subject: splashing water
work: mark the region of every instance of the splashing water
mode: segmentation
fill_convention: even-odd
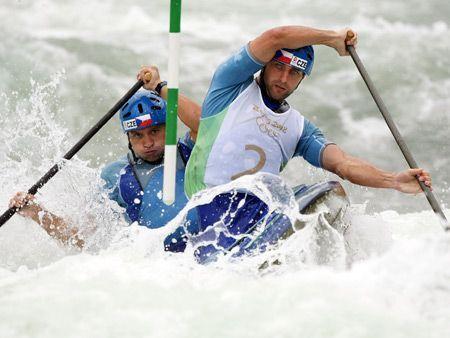
[[[32,185],[55,163],[60,163],[61,168],[57,175],[38,192],[37,200],[54,213],[63,217],[72,225],[78,228],[82,237],[86,236],[86,246],[88,251],[96,251],[107,245],[116,228],[124,223],[120,216],[122,209],[108,199],[107,191],[103,191],[98,169],[88,168],[88,162],[75,157],[70,161],[60,160],[73,142],[68,137],[68,131],[54,120],[59,110],[58,102],[54,100],[56,90],[64,73],[57,73],[50,82],[43,84],[31,81],[32,90],[28,100],[20,100],[16,93],[12,94],[15,105],[8,99],[4,101],[4,109],[16,119],[5,118],[2,122],[1,136],[5,141],[1,147],[1,153],[4,159],[1,166],[2,174],[1,194],[2,204],[7,205],[6,201],[18,190],[26,191]],[[17,240],[22,237],[13,229],[15,222],[24,227],[28,222],[16,216],[1,228],[5,235],[1,237],[2,247],[6,251],[3,255],[8,267],[15,268],[23,264],[22,260],[24,256],[44,255],[33,251],[41,251],[38,246],[29,251],[22,246],[23,240]],[[36,230],[34,226],[28,231],[41,240],[51,241],[40,229]],[[51,243],[52,253],[59,252],[58,257],[63,254]],[[28,229],[22,227],[23,235],[27,236]],[[30,265],[45,263],[39,260]]]
[[[304,337],[449,337],[450,307],[450,242],[422,197],[403,196],[398,193],[344,186],[355,202],[346,214],[348,229],[344,237],[322,223],[329,236],[318,237],[316,221],[322,213],[307,216],[305,228],[295,233],[277,249],[231,263],[225,258],[205,267],[195,263],[192,246],[187,254],[164,253],[161,240],[171,229],[182,223],[182,215],[166,228],[151,230],[134,224],[129,225],[120,217],[122,209],[108,199],[99,176],[99,167],[127,150],[117,124],[111,123],[40,191],[37,198],[45,207],[79,227],[88,245],[82,253],[61,247],[34,223],[16,215],[0,229],[0,337]],[[26,190],[59,159],[93,122],[134,82],[135,71],[142,64],[159,64],[163,78],[166,72],[168,3],[136,0],[132,3],[114,1],[107,2],[37,0],[1,3],[0,93],[0,204],[5,210],[9,199],[17,190]],[[353,26],[360,32],[359,52],[419,163],[433,170],[436,195],[446,208],[450,194],[448,184],[449,114],[448,1],[412,2],[393,1],[329,2],[284,1],[283,6],[275,2],[195,0],[184,3],[181,91],[201,103],[213,72],[225,56],[271,26],[297,23],[327,28]],[[388,170],[403,170],[404,164],[350,60],[339,58],[326,48],[318,47],[314,74],[289,102],[324,130],[325,134],[353,155],[367,159]],[[254,187],[254,182],[244,180],[239,183],[263,197],[272,211],[282,207],[292,220],[299,216],[285,183]],[[289,185],[327,180],[331,177],[296,160],[289,164],[282,176]],[[330,258],[323,263],[318,240],[328,240]],[[258,270],[262,263],[279,260],[282,264]],[[191,203],[213,199],[212,191]],[[66,69],[51,77],[57,69]]]
[[[107,198],[107,192],[102,190],[98,169],[90,169],[87,162],[75,157],[38,193],[38,200],[51,210],[80,228],[88,243],[85,253],[73,252],[59,246],[32,222],[15,215],[1,230],[0,243],[0,334],[9,337],[90,336],[94,330],[99,336],[143,336],[158,337],[169,332],[174,336],[209,336],[228,337],[230,323],[234,326],[233,336],[247,336],[249,329],[258,336],[296,337],[300,326],[302,334],[320,337],[341,335],[411,337],[421,337],[432,328],[438,337],[445,333],[450,313],[447,306],[450,299],[448,266],[450,262],[450,242],[429,213],[401,215],[391,211],[371,216],[365,214],[364,207],[355,205],[346,216],[350,226],[344,238],[324,222],[331,256],[325,263],[317,260],[320,255],[316,226],[320,213],[306,216],[299,215],[291,191],[281,178],[270,176],[243,177],[228,186],[201,193],[189,202],[188,208],[210,201],[222,189],[237,189],[251,191],[268,204],[270,210],[283,210],[291,220],[301,219],[307,223],[304,229],[295,233],[276,250],[230,262],[225,258],[207,267],[196,264],[193,255],[194,247],[190,247],[185,255],[163,252],[162,238],[183,222],[184,211],[166,227],[152,230],[133,224],[129,226],[119,216],[122,210]],[[55,86],[36,84],[30,100],[19,101],[8,109],[19,116],[27,116],[29,129],[25,133],[18,124],[2,130],[2,136],[9,141],[2,146],[2,188],[1,199],[5,202],[19,186],[25,187],[35,181],[60,156],[71,141],[66,130],[57,123],[36,123],[49,112],[43,102],[54,94]],[[18,140],[32,139],[34,147],[50,158],[31,157],[35,153],[13,147]],[[257,269],[265,262],[282,262],[262,270]],[[51,321],[58,314],[68,320]],[[103,325],[96,325],[100,311]]]

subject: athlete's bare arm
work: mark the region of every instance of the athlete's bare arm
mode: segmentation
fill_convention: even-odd
[[[416,176],[424,183],[431,188],[431,179],[430,174],[422,169],[410,169],[399,173],[395,173],[384,171],[376,167],[371,164],[360,159],[347,154],[336,145],[330,144],[325,148],[322,161],[324,169],[334,173],[342,178],[355,184],[377,188],[391,188],[406,193],[416,194],[422,191],[417,181]]]
[[[251,54],[257,59],[264,64],[270,61],[273,57],[276,51],[282,48],[298,48],[310,45],[325,45],[334,48],[341,56],[348,55],[346,48],[346,44],[351,45],[356,45],[357,41],[357,36],[356,32],[348,28],[335,31],[331,30],[324,30],[301,26],[283,26],[271,29],[265,32],[250,42],[249,46]],[[351,32],[352,37],[346,43],[347,34]]]
[[[185,96],[179,93],[179,98],[178,115],[181,120],[190,130],[191,137],[195,142],[198,131],[201,114],[201,106],[196,103]],[[158,68],[155,66],[143,66],[136,77],[144,81],[144,88],[148,90],[155,90],[156,87],[161,81]],[[163,99],[167,101],[168,91],[167,86],[164,86],[161,91],[160,95]],[[150,81],[146,76],[147,72],[151,74]]]
[[[81,249],[84,245],[84,241],[78,236],[78,229],[74,227],[69,226],[67,222],[62,218],[52,213],[45,209],[35,201],[35,197],[33,195],[23,192],[19,192],[10,200],[9,207],[12,208],[18,208],[17,213],[24,217],[32,219],[37,223],[52,237],[56,239],[61,243],[65,245],[69,244],[77,247]]]

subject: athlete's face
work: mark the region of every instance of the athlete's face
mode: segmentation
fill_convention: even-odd
[[[266,88],[270,97],[276,100],[281,101],[287,98],[298,86],[304,77],[304,73],[290,66],[283,63],[272,60],[266,66],[264,73],[264,80]]]
[[[152,126],[141,130],[133,131],[129,131],[129,139],[133,150],[137,157],[138,157],[149,162],[153,162],[158,160],[162,157],[164,153],[165,139],[165,125],[160,125],[156,126]]]

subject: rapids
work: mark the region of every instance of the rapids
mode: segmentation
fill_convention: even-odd
[[[61,247],[33,222],[16,215],[0,229],[0,337],[391,337],[450,337],[450,241],[423,196],[408,196],[392,191],[368,189],[342,183],[353,203],[344,220],[351,225],[344,237],[334,233],[332,245],[335,250],[327,264],[318,264],[314,218],[304,230],[296,233],[277,250],[231,263],[225,259],[204,267],[194,261],[191,247],[185,255],[165,253],[160,240],[169,229],[152,230],[126,223],[120,216],[120,208],[108,199],[99,176],[101,168],[126,152],[126,141],[115,118],[38,193],[37,199],[49,209],[80,227],[88,243],[84,252]],[[5,211],[10,197],[18,190],[26,190],[61,157],[134,83],[137,70],[143,64],[158,64],[163,77],[167,76],[168,1],[21,0],[0,2],[0,207]],[[450,216],[449,157],[450,75],[449,2],[444,0],[417,1],[323,1],[286,0],[282,2],[195,0],[183,2],[180,91],[201,103],[215,68],[225,57],[264,30],[277,25],[300,24],[324,28],[353,27],[360,33],[359,53],[417,161],[432,172],[435,194]],[[387,170],[400,171],[407,166],[349,57],[341,58],[325,47],[317,47],[315,70],[289,102],[319,126],[329,138],[350,153],[366,159]],[[288,186],[336,178],[295,158],[281,175]],[[283,264],[259,270],[262,261],[278,259]],[[278,207],[276,198],[269,193],[271,208]],[[291,207],[291,217],[298,217]],[[187,129],[180,126],[179,135]]]

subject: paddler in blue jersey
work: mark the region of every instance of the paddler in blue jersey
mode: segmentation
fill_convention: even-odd
[[[129,153],[124,157],[106,166],[101,173],[110,197],[125,209],[125,218],[130,222],[137,222],[141,225],[151,228],[158,228],[163,226],[173,219],[188,201],[184,191],[184,177],[185,167],[195,142],[200,116],[200,106],[182,95],[179,96],[179,118],[191,129],[178,142],[177,146],[178,152],[176,178],[176,198],[174,203],[169,206],[165,205],[162,200],[163,164],[164,156],[166,109],[167,88],[165,81],[161,81],[158,69],[154,66],[142,68],[137,77],[143,80],[145,90],[138,91],[121,109],[119,115],[122,128],[128,139]],[[68,225],[66,221],[46,210],[36,203],[33,196],[18,192],[10,202],[10,207],[22,207],[17,213],[34,220],[42,226],[49,234],[64,243],[71,243],[81,248],[84,244],[84,240],[79,236],[77,229]],[[190,226],[196,226],[196,213],[189,213]],[[151,73],[151,78],[146,74]]]
[[[178,214],[188,201],[184,192],[184,174],[186,165],[193,147],[199,123],[200,107],[181,95],[179,117],[191,129],[177,143],[176,197],[172,205],[166,206],[162,200],[163,167],[165,139],[166,102],[154,92],[140,91],[133,96],[121,109],[119,115],[122,128],[128,139],[129,152],[126,157],[108,165],[102,170],[101,177],[106,181],[106,188],[111,192],[110,197],[126,210],[127,219],[132,222],[138,221],[139,224],[151,228],[158,228],[166,224]],[[159,82],[159,76],[156,69],[148,68],[141,71],[139,77],[145,79],[146,72],[153,72],[151,81],[144,84],[144,88],[155,88],[158,93],[165,97],[167,96],[165,82]]]
[[[203,105],[197,140],[186,169],[185,185],[186,193],[191,196],[199,191],[227,183],[244,175],[250,175],[258,172],[277,175],[290,159],[297,156],[302,157],[313,166],[327,170],[352,183],[370,187],[394,189],[406,193],[416,194],[422,191],[415,177],[431,187],[431,179],[429,173],[421,169],[413,169],[398,173],[384,171],[367,162],[348,155],[337,145],[328,141],[316,126],[287,102],[286,98],[296,90],[305,77],[311,74],[314,62],[314,45],[324,45],[335,49],[341,57],[347,55],[346,44],[357,45],[357,33],[350,29],[334,30],[324,30],[298,26],[288,26],[270,29],[245,45],[221,64],[215,72]],[[217,195],[211,203],[197,207],[201,231],[206,231],[213,226],[218,229],[226,227],[226,231],[215,231],[215,240],[197,248],[196,253],[200,261],[217,251],[233,248],[238,238],[250,232],[258,221],[267,215],[268,209],[266,204],[250,193],[234,191]],[[179,241],[170,246],[182,246],[186,244]],[[353,37],[346,42],[347,34]]]

